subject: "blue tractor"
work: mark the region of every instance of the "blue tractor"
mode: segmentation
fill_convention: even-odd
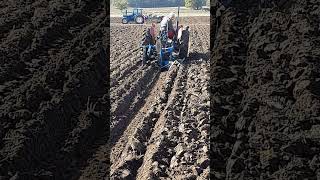
[[[154,38],[155,34],[152,32],[152,28],[149,28],[145,31],[141,46],[143,55],[142,58],[142,64],[144,65],[151,61],[156,59],[157,63],[161,70],[166,70],[170,68],[173,62],[177,61],[181,63],[188,57],[189,53],[189,45],[190,47],[189,38],[189,28],[188,26],[184,28],[183,26],[179,25],[179,8],[178,11],[178,15],[176,33],[176,37],[170,38],[168,29],[160,32],[158,36]]]
[[[132,11],[128,11],[127,9],[121,12],[123,13],[122,22],[124,24],[126,24],[130,22],[134,22],[138,24],[143,24],[145,20],[145,18],[142,12],[142,9],[138,8],[134,8]]]

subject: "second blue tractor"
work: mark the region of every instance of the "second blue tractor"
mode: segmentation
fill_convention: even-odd
[[[123,13],[122,19],[122,23],[124,24],[128,24],[130,22],[134,22],[138,24],[143,24],[145,20],[145,15],[144,17],[142,10],[143,12],[143,10],[139,8],[135,8],[131,11],[128,11],[127,9],[121,12]]]

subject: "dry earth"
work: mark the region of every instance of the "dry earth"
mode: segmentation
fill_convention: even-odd
[[[111,23],[111,60],[111,130],[111,179],[185,179],[209,179],[209,110],[210,106],[209,91],[210,64],[209,59],[209,37],[210,29],[208,17],[193,17],[180,20],[182,24],[190,26],[190,39],[191,43],[190,56],[184,64],[173,64],[170,70],[161,73],[154,63],[148,66],[142,66],[139,44],[142,37],[143,30],[150,25],[123,25],[119,23]]]
[[[107,40],[109,32],[108,23],[102,1],[95,0],[78,2],[69,0],[58,0],[52,1],[40,0],[28,1],[1,1],[0,6],[0,179],[28,179],[32,180],[39,179],[77,179],[88,176],[86,170],[97,149],[107,141],[109,126],[109,101],[107,88],[109,69],[108,58],[105,49],[108,49]],[[103,171],[108,172],[106,164]]]
[[[316,0],[292,0],[284,1],[264,0],[265,4],[258,5],[262,1],[248,0],[244,1],[234,0],[223,14],[222,23],[217,32],[215,43],[216,47],[212,49],[211,80],[211,142],[211,151],[210,166],[213,179],[235,179],[288,179],[295,180],[320,178],[320,110],[320,66],[319,62],[320,56],[320,2]],[[212,25],[216,24],[213,13]],[[210,35],[214,37],[214,30]]]

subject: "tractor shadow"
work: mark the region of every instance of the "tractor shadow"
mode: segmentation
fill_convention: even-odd
[[[189,56],[184,63],[185,64],[196,64],[209,63],[210,61],[210,52],[203,53],[195,52],[191,52],[190,51]]]

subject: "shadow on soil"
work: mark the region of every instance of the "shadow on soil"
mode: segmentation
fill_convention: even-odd
[[[210,52],[204,53],[193,52],[189,54],[189,58],[187,59],[186,64],[200,64],[205,63],[210,60]]]

